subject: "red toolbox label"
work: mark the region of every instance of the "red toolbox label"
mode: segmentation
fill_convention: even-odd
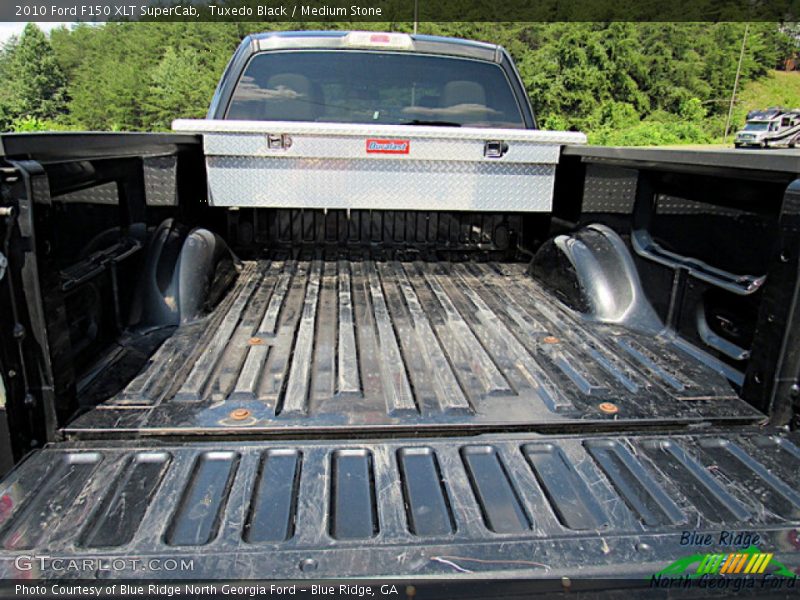
[[[366,152],[369,153],[396,154],[409,154],[410,148],[410,140],[396,139],[366,139]]]

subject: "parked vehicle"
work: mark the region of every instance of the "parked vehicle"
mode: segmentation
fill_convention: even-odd
[[[745,127],[736,133],[734,144],[736,148],[749,147],[756,147],[763,148],[779,146],[794,148],[800,138],[800,109],[789,110],[778,108],[773,108],[761,111],[752,111],[748,113]]]
[[[766,577],[787,578],[797,568],[800,513],[798,424],[800,389],[800,222],[800,157],[788,152],[757,153],[589,147],[580,133],[538,131],[523,87],[508,53],[495,45],[419,35],[284,31],[245,38],[222,77],[206,120],[178,121],[172,134],[62,133],[1,136],[0,370],[3,386],[1,453],[18,462],[0,485],[0,573],[5,577],[377,578],[448,579],[479,595],[475,576],[507,580],[555,578],[561,587],[582,578],[634,578],[646,587],[656,573],[696,575],[706,556],[747,554]],[[31,555],[81,559],[67,575]],[[132,564],[130,557],[178,561],[184,572]]]

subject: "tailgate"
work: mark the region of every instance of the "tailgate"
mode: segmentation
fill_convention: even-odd
[[[504,577],[648,577],[666,568],[694,572],[705,553],[772,552],[764,572],[778,574],[796,570],[800,497],[795,486],[800,459],[796,436],[771,436],[754,431],[734,434],[649,435],[637,437],[498,435],[443,439],[409,439],[394,441],[296,441],[146,445],[140,442],[56,444],[34,454],[1,484],[0,568],[3,577],[84,577],[111,576],[217,578],[436,577],[474,573]],[[75,572],[64,572],[30,557],[85,558]],[[177,569],[148,570],[153,561],[176,560]]]

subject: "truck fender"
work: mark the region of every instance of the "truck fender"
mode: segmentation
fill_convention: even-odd
[[[591,224],[570,235],[559,235],[545,242],[536,253],[529,266],[529,274],[544,284],[567,306],[596,321],[620,324],[632,329],[647,332],[657,332],[663,330],[664,326],[645,296],[637,270],[626,244],[617,233],[605,225]]]
[[[158,226],[151,237],[137,295],[134,299],[131,322],[140,325],[163,326],[180,324],[195,320],[206,313],[216,304],[236,278],[239,262],[222,238],[207,229],[197,228],[190,230],[168,218]]]

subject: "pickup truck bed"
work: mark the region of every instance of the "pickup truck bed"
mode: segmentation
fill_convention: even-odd
[[[3,189],[19,208],[3,290],[16,292],[16,314],[0,310],[4,335],[3,368],[25,376],[4,377],[10,432],[20,462],[0,483],[0,577],[261,578],[394,577],[463,580],[469,594],[498,597],[497,588],[481,588],[472,578],[548,578],[560,590],[563,581],[619,588],[602,577],[632,577],[643,586],[674,561],[715,553],[749,550],[749,541],[720,542],[721,531],[760,537],[752,544],[792,570],[798,567],[800,437],[791,428],[797,323],[798,199],[798,155],[567,147],[559,158],[553,215],[415,213],[418,223],[438,223],[435,237],[395,220],[399,213],[319,211],[304,215],[312,226],[283,227],[285,211],[207,206],[200,140],[194,136],[66,135],[58,145],[48,136],[3,136],[10,163]],[[631,321],[611,323],[571,309],[552,279],[530,273],[553,238],[577,236],[594,222],[613,226],[640,275],[643,292],[665,329],[643,331]],[[237,280],[197,318],[176,326],[142,324],[133,308],[141,281],[161,283],[149,263],[164,220],[214,232],[241,260]],[[21,570],[27,556],[99,561],[87,571]],[[130,562],[146,558],[194,561],[192,569],[153,572]],[[681,545],[687,533],[714,537],[712,546]],[[667,254],[634,246],[649,231]],[[647,207],[662,204],[667,193],[671,212],[648,216]],[[717,327],[708,345],[696,327],[704,322]],[[102,570],[112,558],[128,559],[123,570]],[[741,360],[719,351],[733,345],[747,352]],[[769,278],[752,291],[744,274]],[[120,215],[142,220],[119,231]]]
[[[601,422],[604,427],[631,421],[656,424],[716,420],[754,421],[764,416],[738,397],[723,375],[684,352],[678,337],[643,335],[622,327],[591,322],[571,311],[527,274],[523,263],[426,261],[412,255],[382,256],[348,253],[326,255],[298,250],[244,263],[238,283],[218,309],[203,321],[177,328],[139,374],[119,393],[66,428],[68,435],[116,433],[133,430],[146,434],[221,432],[244,433],[353,428],[434,429],[481,426],[481,430],[554,425],[576,420]]]

